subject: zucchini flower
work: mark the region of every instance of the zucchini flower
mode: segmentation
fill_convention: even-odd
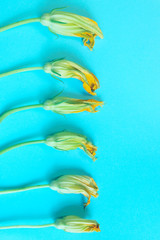
[[[45,141],[47,145],[59,150],[65,151],[72,150],[79,148],[85,151],[92,159],[94,161],[96,160],[95,155],[96,155],[97,147],[95,146],[89,141],[87,139],[84,135],[79,134],[71,132],[65,131],[61,131],[63,132],[59,132],[47,138],[46,141]]]
[[[93,113],[97,112],[96,107],[104,105],[103,104],[103,102],[92,99],[86,100],[76,99],[65,97],[56,97],[52,99],[45,102],[44,103],[44,109],[53,111],[54,112],[60,114],[67,114],[84,112],[85,111]]]
[[[46,64],[44,67],[44,71],[51,74],[51,75],[62,78],[75,78],[79,80],[83,83],[83,88],[90,94],[95,95],[97,95],[93,92],[100,87],[100,86],[99,82],[95,75],[85,68],[76,63],[73,62],[68,60],[63,59],[59,59]]]
[[[65,217],[57,219],[55,222],[55,223],[46,224],[38,225],[18,225],[4,226],[0,226],[0,230],[6,229],[10,229],[27,228],[39,228],[54,227],[58,229],[65,230],[63,231],[74,233],[87,233],[97,231],[95,232],[100,232],[99,224],[94,220],[89,220],[83,219],[77,216],[65,216]]]
[[[103,38],[103,34],[101,30],[96,22],[86,17],[80,16],[76,14],[71,13],[62,11],[57,11],[57,9],[55,9],[50,13],[44,14],[41,18],[40,22],[45,26],[47,26],[51,32],[62,35],[67,36],[79,37],[83,39],[83,41],[84,45],[88,47],[91,51],[93,49],[95,41],[96,36],[98,36],[102,39]]]
[[[59,60],[54,60],[48,63],[47,63],[42,67],[32,67],[19,69],[15,70],[0,74],[0,78],[3,77],[22,72],[37,70],[43,70],[47,73],[52,74],[50,75],[54,77],[65,78],[75,78],[81,81],[83,84],[84,89],[90,94],[95,95],[97,94],[94,91],[100,87],[99,81],[98,80],[95,75],[85,68],[78,64],[68,60],[62,59],[57,59]]]
[[[91,196],[96,197],[98,197],[98,192],[97,194],[98,188],[95,182],[92,177],[77,175],[64,175],[51,182],[50,186],[51,188],[52,189],[57,191],[60,193],[68,193],[66,194],[73,193],[78,194],[80,193],[84,195],[84,196],[88,198],[88,200],[86,204],[83,204],[86,206],[90,204],[90,200]]]
[[[73,150],[79,148],[85,151],[92,159],[94,161],[96,160],[95,155],[96,155],[97,147],[93,145],[90,141],[88,141],[86,136],[71,132],[63,131],[54,134],[50,136],[45,139],[41,140],[37,140],[20,143],[9,147],[0,151],[0,155],[4,154],[5,153],[18,147],[19,147],[32,144],[43,143],[58,150],[66,151]]]
[[[57,35],[57,34],[67,36],[79,37],[83,39],[83,41],[84,45],[88,47],[91,51],[92,50],[94,45],[96,36],[98,36],[102,39],[103,38],[103,34],[101,30],[96,22],[86,17],[71,13],[62,11],[59,11],[59,9],[55,9],[50,12],[52,13],[47,13],[43,15],[39,18],[33,18],[25,20],[20,21],[0,28],[0,32],[2,32],[15,27],[26,24],[35,22],[39,22],[43,25],[48,27],[51,32]]]
[[[10,110],[4,113],[0,116],[0,122],[2,122],[5,118],[13,113],[21,111],[35,108],[44,108],[45,110],[49,110],[55,113],[60,114],[67,114],[78,113],[86,111],[93,113],[97,112],[96,107],[104,105],[103,104],[103,102],[92,99],[87,100],[83,100],[65,97],[54,97],[53,99],[47,100],[42,104],[29,105],[27,106],[16,108]]]
[[[96,197],[98,197],[98,192],[97,194],[98,188],[95,182],[92,178],[88,176],[78,175],[63,175],[54,180],[49,184],[40,185],[30,186],[19,188],[15,189],[7,190],[0,191],[0,195],[3,194],[7,194],[21,192],[36,189],[45,188],[49,188],[60,193],[65,194],[81,194],[88,198],[87,204],[86,202],[84,205],[85,207],[90,204],[90,200],[91,196]]]
[[[61,218],[57,220],[56,220],[55,224],[58,229],[61,229],[67,232],[78,233],[83,233],[92,232],[97,231],[95,232],[100,232],[99,224],[94,220],[89,220],[83,219],[77,216],[68,216]]]

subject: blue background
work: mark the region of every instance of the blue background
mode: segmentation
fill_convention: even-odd
[[[160,5],[159,0],[115,0],[111,1],[103,0],[60,0],[56,1],[0,0],[0,26],[28,18],[38,17],[56,7],[70,6],[66,10],[89,17],[97,21],[104,34],[104,40],[97,38],[94,51],[90,52],[82,43],[80,39],[60,36],[58,39],[39,23],[30,24],[0,33],[0,72],[31,66],[40,66],[54,58],[65,57],[78,63],[90,69],[100,80],[101,88],[97,91],[98,99],[105,101],[105,105],[98,114],[83,113],[64,117],[42,109],[29,110],[14,114],[7,118],[0,126],[0,148],[26,140],[40,139],[54,132],[65,129],[72,130],[84,134],[98,146],[98,159],[95,163],[80,150],[61,152],[48,147],[43,144],[23,147],[0,156],[0,189],[22,186],[26,184],[45,183],[62,174],[88,174],[95,179],[99,187],[99,198],[91,200],[91,204],[84,210],[83,206],[84,198],[79,195],[61,195],[48,189],[38,190],[16,194],[0,196],[0,225],[17,224],[38,224],[52,222],[55,218],[65,215],[75,214],[86,218],[95,219],[100,223],[101,233],[81,234],[70,234],[53,228],[32,230],[6,230],[0,231],[0,239],[7,240],[22,240],[78,239],[136,240],[160,239],[160,178],[159,174],[160,164],[160,124],[160,89],[159,46],[160,40],[159,25],[160,17],[159,13]],[[42,71],[18,74],[0,79],[0,113],[14,107],[41,102],[45,99],[50,98],[61,91],[64,85]],[[83,90],[81,82],[74,79],[65,79],[65,89],[63,95],[80,98],[86,98],[91,97]]]

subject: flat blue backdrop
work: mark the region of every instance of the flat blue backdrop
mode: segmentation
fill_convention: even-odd
[[[98,114],[83,113],[64,117],[42,109],[30,110],[14,114],[0,124],[0,148],[2,149],[10,144],[27,140],[40,139],[59,130],[67,129],[84,134],[98,146],[98,160],[94,163],[80,150],[65,152],[58,151],[44,145],[28,146],[14,150],[0,157],[0,188],[20,187],[26,184],[45,183],[62,174],[88,174],[95,179],[99,187],[99,198],[92,200],[90,205],[85,211],[83,207],[84,197],[77,195],[61,195],[53,191],[44,189],[9,195],[0,196],[0,225],[17,224],[35,224],[52,222],[55,218],[65,215],[75,214],[90,219],[95,219],[100,223],[101,233],[81,234],[70,234],[53,228],[32,230],[6,230],[0,231],[0,239],[7,240],[24,240],[79,239],[136,240],[156,240],[160,238],[160,189],[159,185],[160,179],[159,173],[160,169],[160,106],[160,89],[159,46],[160,40],[159,25],[160,17],[159,13],[160,5],[159,0],[115,0],[111,1],[103,0],[70,0],[66,1],[62,0],[38,0],[34,1],[22,0],[0,0],[0,26],[28,18],[37,17],[57,7],[69,6],[66,10],[89,17],[97,21],[104,34],[104,40],[97,39],[93,53],[84,47],[80,39],[60,36],[58,39],[39,23],[28,24],[0,34],[0,73],[17,68],[32,66],[41,66],[46,62],[56,58],[64,57],[77,62],[88,68],[99,78],[101,87],[97,92],[97,99],[105,101],[105,105]],[[42,71],[18,74],[0,79],[0,113],[14,107],[41,102],[45,99],[50,98],[61,91],[64,85]],[[90,98],[83,89],[81,83],[74,79],[66,79],[65,84],[64,95],[81,98]]]

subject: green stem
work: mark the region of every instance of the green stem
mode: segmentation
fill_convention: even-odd
[[[2,32],[10,29],[15,27],[30,23],[36,22],[40,22],[40,18],[30,18],[32,19],[28,19],[16,22],[8,25],[0,28],[0,32]]]
[[[16,112],[17,112],[30,109],[43,107],[43,104],[37,104],[33,105],[25,106],[13,109],[10,110],[4,113],[0,116],[0,122],[1,122],[8,116]]]
[[[32,186],[28,187],[20,188],[9,190],[0,191],[0,195],[3,194],[7,194],[20,192],[36,189],[45,188],[49,188],[49,184],[46,184],[42,185]]]
[[[2,230],[7,229],[11,229],[26,228],[41,228],[52,227],[56,227],[54,223],[50,224],[46,224],[40,225],[19,225],[5,226],[0,227],[0,230],[4,229]]]
[[[18,73],[29,71],[38,70],[43,70],[43,67],[30,67],[28,68],[24,68],[15,70],[0,74],[0,78],[3,77]]]
[[[35,141],[30,141],[22,143],[17,144],[9,147],[0,151],[0,155],[4,154],[5,153],[18,147],[21,147],[27,145],[41,143],[45,143],[45,140],[33,140]]]

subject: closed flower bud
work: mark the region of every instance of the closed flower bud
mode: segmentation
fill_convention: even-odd
[[[55,180],[53,180],[50,184],[50,188],[59,192],[60,193],[68,194],[72,193],[77,194],[83,194],[86,198],[87,196],[88,200],[86,204],[84,204],[85,206],[89,205],[91,196],[96,197],[98,197],[98,192],[97,194],[98,188],[95,182],[92,178],[88,176],[78,175],[65,175],[60,177],[59,177]]]
[[[56,113],[60,114],[64,114],[79,113],[85,111],[87,111],[93,113],[97,112],[97,110],[95,108],[98,106],[102,106],[103,104],[103,102],[92,99],[88,100],[83,100],[71,98],[65,97],[56,97],[52,99],[45,101],[43,105],[43,108],[47,110],[50,110]]]
[[[90,141],[87,140],[86,136],[79,134],[71,132],[65,131],[61,132],[59,132],[49,137],[45,140],[45,143],[49,146],[53,147],[56,149],[65,151],[72,150],[79,148],[84,150],[93,160],[94,161],[97,159],[95,158],[97,147],[93,145]]]
[[[55,225],[56,228],[63,230],[67,232],[76,233],[82,233],[96,232],[100,232],[99,224],[95,220],[91,220],[83,219],[77,216],[74,216],[70,215],[72,216],[67,216],[56,220],[54,225]]]
[[[86,17],[71,13],[62,11],[57,11],[59,10],[55,9],[49,13],[45,14],[41,17],[40,21],[43,25],[48,27],[50,31],[56,34],[67,36],[71,36],[78,37],[82,38],[83,40],[84,45],[88,47],[91,51],[93,49],[95,41],[96,36],[98,36],[103,39],[103,34],[101,30],[96,22]]]
[[[75,78],[80,80],[83,84],[84,89],[90,94],[95,95],[97,94],[93,92],[100,87],[99,81],[98,80],[95,75],[85,68],[71,61],[63,59],[59,59],[48,63],[44,65],[44,70],[46,73],[50,73],[53,77],[54,76],[62,78]]]

